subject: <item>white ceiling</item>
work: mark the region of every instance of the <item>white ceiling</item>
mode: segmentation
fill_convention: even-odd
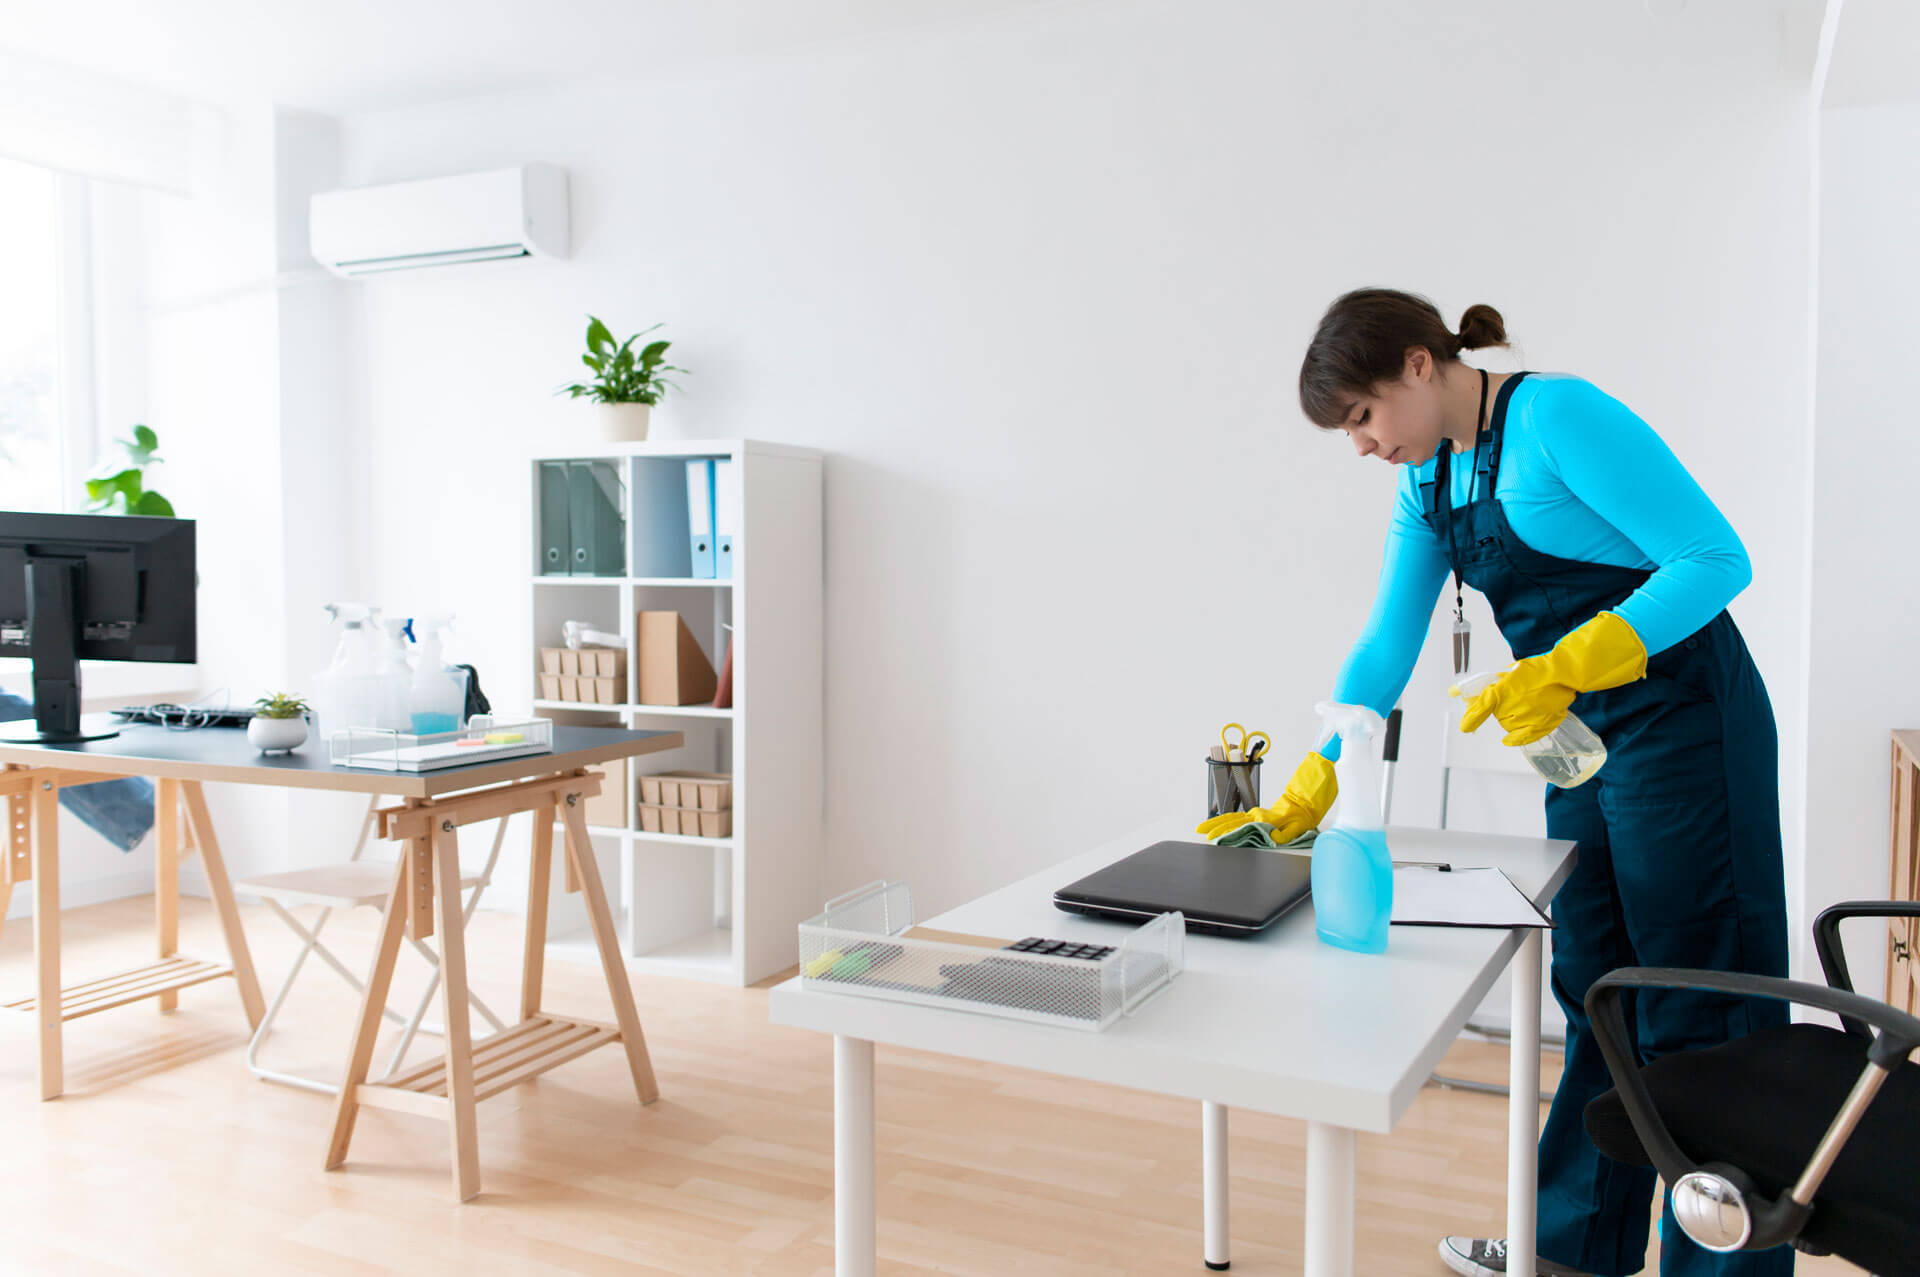
[[[193,99],[213,102],[256,101],[343,115],[440,100],[538,87],[582,76],[663,74],[720,58],[771,52],[947,24],[1057,0],[324,0],[87,0],[0,0],[0,49],[123,78]]]

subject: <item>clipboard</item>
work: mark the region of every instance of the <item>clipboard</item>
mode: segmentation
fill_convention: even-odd
[[[1391,925],[1505,929],[1524,928],[1553,930],[1554,923],[1498,868],[1457,868],[1446,872],[1424,867],[1406,866],[1393,870],[1393,903]]]

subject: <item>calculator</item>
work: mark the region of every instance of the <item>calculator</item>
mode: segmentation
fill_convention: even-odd
[[[1097,961],[1116,951],[1114,946],[1080,943],[1034,937],[1028,937],[1004,947],[1005,950],[1050,956]]]

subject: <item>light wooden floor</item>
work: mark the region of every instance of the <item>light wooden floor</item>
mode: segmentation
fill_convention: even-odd
[[[37,1103],[30,1020],[8,1012],[0,1031],[0,1272],[39,1274],[555,1274],[560,1273],[831,1274],[831,1051],[828,1039],[767,1024],[765,993],[651,978],[634,982],[663,1097],[640,1110],[618,1050],[601,1050],[479,1106],[484,1195],[463,1207],[452,1203],[444,1126],[363,1109],[346,1169],[321,1171],[331,1099],[255,1080],[244,1068],[245,1021],[229,980],[187,989],[170,1016],[147,1002],[67,1024],[67,1097]],[[877,1056],[881,1272],[1003,1275],[1201,1273],[1198,1105],[882,1047]],[[1503,1219],[1505,1100],[1428,1088],[1392,1137],[1359,1139],[1359,1272],[1443,1274],[1433,1247],[1443,1232],[1497,1232]],[[1302,1258],[1304,1126],[1236,1112],[1232,1132],[1234,1274],[1298,1274]],[[310,960],[269,1053],[277,1065],[330,1076],[342,1065],[353,996],[331,971]],[[150,959],[150,901],[131,899],[63,914],[67,983]],[[517,1006],[519,918],[480,913],[470,942],[476,989],[499,1011]],[[295,938],[261,906],[242,906],[256,961],[269,994],[292,959]],[[596,970],[550,963],[549,1009],[611,1019]],[[0,990],[31,986],[30,921],[14,920],[0,936]],[[334,920],[327,933],[352,968],[364,969],[376,915],[365,909]],[[181,901],[182,950],[217,959],[218,927],[206,901]],[[1503,1051],[1461,1045],[1447,1061],[1452,1071],[1503,1076]],[[421,988],[421,966],[404,955],[395,999]],[[1799,1272],[1818,1275],[1858,1272],[1840,1261],[1802,1259]]]

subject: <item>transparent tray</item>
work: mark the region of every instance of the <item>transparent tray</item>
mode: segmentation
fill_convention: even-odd
[[[1096,960],[1065,958],[904,935],[915,923],[910,889],[905,883],[876,882],[828,902],[821,914],[798,925],[801,984],[808,989],[886,999],[1096,1031],[1133,1012],[1172,981],[1184,967],[1184,918],[1178,913],[1163,914],[1131,932],[1106,957]]]
[[[475,715],[464,728],[449,732],[417,735],[388,729],[356,727],[333,732],[328,739],[330,765],[401,772],[419,772],[515,757],[553,752],[553,724],[550,719]],[[486,743],[491,734],[520,739]]]

